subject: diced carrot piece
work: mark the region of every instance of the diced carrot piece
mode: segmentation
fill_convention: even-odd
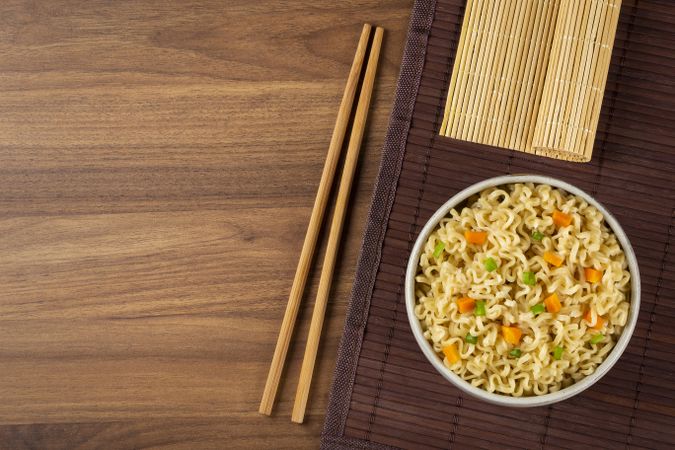
[[[584,271],[585,277],[587,281],[591,283],[595,283],[601,280],[603,275],[602,271],[599,271],[592,268],[585,268]]]
[[[564,227],[570,225],[572,221],[572,216],[570,215],[556,210],[556,211],[553,212],[552,216],[554,224],[559,227]]]
[[[590,308],[589,308],[584,316],[584,318],[589,324],[592,329],[597,330],[601,329],[604,325],[605,321],[601,316],[597,315],[595,324],[593,324],[592,319],[592,312]]]
[[[604,325],[605,324],[605,320],[600,316],[598,316],[597,319],[596,325],[592,327],[593,329],[597,330],[601,329]]]
[[[546,251],[548,252],[545,252],[543,257],[545,261],[557,267],[561,266],[564,260],[564,259],[555,253]]]
[[[463,233],[468,243],[481,245],[485,243],[487,239],[487,232],[481,231],[470,231],[468,230]]]
[[[456,347],[453,343],[443,348],[443,352],[446,357],[451,364],[453,364],[457,362],[461,359]]]
[[[556,293],[554,293],[548,297],[544,299],[544,303],[548,312],[553,313],[555,313],[559,312],[561,308],[561,304],[559,299]]]
[[[520,340],[522,335],[522,331],[517,327],[501,326],[502,334],[505,340],[509,343],[514,345],[518,344]]]
[[[587,322],[592,323],[592,312],[590,308],[588,309],[587,309],[584,315],[584,318]]]
[[[464,313],[469,312],[473,310],[475,306],[475,300],[469,297],[463,297],[457,300],[457,302],[458,308],[460,313]]]

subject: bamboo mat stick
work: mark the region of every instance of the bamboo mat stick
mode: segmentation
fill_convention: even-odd
[[[536,28],[539,23],[540,15],[540,2],[537,0],[531,0],[530,10],[524,35],[523,51],[519,60],[519,73],[518,80],[509,112],[509,121],[510,125],[506,131],[505,142],[505,148],[514,149],[520,148],[516,144],[517,133],[521,112],[525,109],[523,102],[529,79],[530,67],[535,64],[536,60],[534,53],[535,43]]]
[[[486,50],[485,63],[481,71],[481,75],[477,91],[478,93],[473,110],[473,115],[470,121],[466,139],[474,141],[478,138],[478,130],[482,125],[484,116],[485,102],[488,96],[491,83],[491,75],[496,57],[497,41],[499,38],[503,21],[503,16],[505,9],[505,2],[498,2],[493,13],[493,22],[490,27],[490,33]]]
[[[605,24],[607,8],[603,7],[603,0],[593,0],[595,26],[592,34],[589,38],[587,53],[588,57],[584,68],[584,72],[579,84],[579,89],[578,94],[575,100],[575,108],[571,120],[575,125],[568,130],[568,145],[573,148],[583,150],[578,144],[578,138],[584,126],[583,124],[585,107],[589,97],[593,92],[592,87],[595,63],[597,60],[601,46],[602,33],[605,28]]]
[[[518,120],[517,131],[520,141],[520,149],[525,152],[531,152],[531,142],[539,106],[543,92],[543,85],[548,69],[549,57],[553,36],[552,30],[555,25],[557,10],[558,0],[539,0],[542,8],[540,22],[534,37],[535,43],[535,52],[531,68],[531,73],[528,77],[522,105],[523,110],[522,117]]]
[[[497,124],[497,117],[501,101],[504,95],[505,83],[505,72],[512,47],[513,32],[516,26],[514,17],[520,5],[520,0],[513,0],[509,2],[507,12],[505,18],[507,23],[502,37],[503,47],[499,49],[498,58],[501,62],[495,74],[495,78],[492,95],[489,108],[490,119],[488,125],[484,131],[484,142],[489,145],[494,145],[492,138],[493,132]]]
[[[331,224],[326,252],[323,263],[317,296],[310,327],[292,414],[292,422],[303,423],[320,338],[340,239],[349,198],[353,178],[358,160],[359,152],[364,132],[383,36],[383,28],[377,27],[375,32],[362,87],[359,98],[336,201],[335,210]]]
[[[547,108],[551,103],[552,91],[553,87],[552,80],[555,79],[558,61],[557,56],[559,54],[562,43],[561,35],[561,31],[565,24],[566,17],[565,12],[567,0],[559,0],[556,15],[556,19],[553,23],[550,29],[551,41],[552,42],[547,64],[546,76],[542,81],[542,92],[537,104],[538,112],[538,116],[544,117],[549,113]],[[541,122],[537,117],[532,124],[534,128],[534,133],[533,144],[543,141],[543,137],[544,127],[539,127],[535,125]]]
[[[551,118],[554,114],[556,104],[555,99],[559,92],[561,76],[565,62],[561,55],[563,55],[565,51],[567,39],[572,20],[570,10],[573,9],[572,0],[561,0],[557,23],[554,32],[554,46],[550,53],[549,64],[549,69],[544,86],[544,96],[540,107],[539,116],[537,123],[537,128],[539,132],[539,137],[535,139],[535,147],[546,147],[548,143],[550,134],[550,129],[552,125]]]
[[[590,132],[594,106],[597,102],[601,102],[602,98],[598,99],[598,91],[602,72],[599,67],[602,63],[605,54],[603,46],[611,28],[612,16],[612,5],[611,1],[607,1],[602,3],[605,10],[605,19],[599,40],[598,57],[596,65],[593,69],[593,74],[591,83],[591,92],[584,106],[584,119],[582,127],[580,147],[585,149],[592,146],[592,137],[589,136]]]
[[[547,40],[548,36],[547,32],[549,24],[551,20],[551,13],[553,6],[555,0],[539,0],[541,10],[540,15],[540,22],[536,29],[536,34],[534,37],[535,46],[534,61],[530,68],[531,72],[527,77],[527,83],[522,105],[523,105],[516,132],[520,139],[520,148],[525,152],[529,152],[530,143],[528,139],[529,128],[532,121],[532,116],[536,116],[536,109],[534,103],[537,94],[539,78],[545,74],[547,61],[543,57],[550,44]]]
[[[518,49],[515,63],[513,80],[509,95],[507,99],[505,114],[505,122],[500,134],[500,146],[506,148],[510,148],[509,136],[514,126],[514,115],[518,106],[517,102],[523,82],[522,77],[524,62],[529,55],[525,50],[529,45],[529,41],[531,34],[533,0],[525,0],[526,4],[525,7],[524,24],[519,31],[518,44]]]
[[[604,84],[601,91],[599,87],[603,80],[606,80],[607,70],[602,71],[599,68],[607,56],[606,64],[609,64],[609,56],[611,56],[611,47],[613,40],[613,33],[610,41],[608,41],[611,33],[613,20],[611,4],[613,2],[602,1],[601,6],[602,10],[600,15],[602,20],[599,21],[600,27],[597,33],[597,53],[594,58],[590,72],[589,79],[587,88],[589,91],[583,100],[581,107],[581,118],[579,122],[579,132],[574,141],[574,146],[579,152],[581,160],[587,161],[591,159],[595,133],[595,129],[592,129],[593,106],[598,102],[601,104],[604,91]],[[618,20],[618,9],[616,18]]]
[[[488,96],[486,100],[485,117],[481,122],[482,125],[479,131],[478,136],[479,141],[486,144],[493,145],[489,140],[490,134],[490,127],[495,125],[495,111],[499,104],[499,99],[501,94],[500,87],[501,79],[507,59],[509,37],[512,33],[513,17],[517,8],[517,2],[521,0],[508,0],[504,2],[500,2],[501,8],[504,10],[499,30],[499,36],[495,58],[495,62],[490,77],[490,82]]]
[[[598,70],[598,66],[604,55],[603,45],[609,32],[612,18],[610,2],[608,0],[604,0],[602,4],[604,20],[598,33],[597,52],[596,59],[592,68],[589,84],[590,91],[582,104],[582,120],[580,126],[579,141],[575,142],[576,146],[584,150],[587,148],[587,136],[589,132],[593,106],[597,100],[597,91],[601,72]]]
[[[541,105],[544,101],[545,96],[544,89],[545,81],[552,67],[550,61],[550,55],[555,43],[554,38],[556,25],[558,20],[560,4],[560,0],[553,0],[549,6],[549,14],[545,26],[543,43],[544,47],[541,57],[541,62],[543,70],[538,71],[535,77],[533,88],[535,94],[532,100],[532,110],[528,124],[526,151],[534,154],[533,141],[535,140],[537,129],[536,125],[541,109]]]
[[[585,0],[576,0],[576,7],[569,12],[573,24],[569,32],[566,36],[567,42],[567,46],[563,55],[566,62],[564,65],[560,81],[560,93],[556,98],[554,112],[552,119],[553,125],[551,128],[551,137],[547,146],[549,149],[560,150],[560,137],[565,126],[564,121],[564,112],[569,101],[568,94],[571,81],[573,77],[573,73],[576,69],[577,59],[577,46],[581,29],[587,16],[585,12]]]
[[[487,62],[493,49],[492,44],[494,37],[494,31],[499,10],[492,2],[487,2],[488,6],[488,10],[487,15],[483,21],[481,46],[479,50],[477,63],[473,80],[469,94],[469,101],[465,118],[464,128],[461,130],[460,139],[470,139],[470,134],[475,123],[479,99],[486,75]]]
[[[559,124],[557,120],[561,106],[564,101],[564,90],[567,82],[566,77],[569,69],[574,61],[570,61],[571,56],[572,38],[577,21],[578,16],[575,10],[576,4],[578,0],[568,0],[565,13],[567,18],[565,30],[563,30],[562,41],[560,52],[557,56],[558,60],[558,68],[557,75],[553,82],[554,89],[550,104],[550,113],[547,119],[545,147],[549,148],[553,147],[553,144]]]
[[[543,21],[545,17],[546,0],[536,0],[531,36],[528,48],[528,54],[525,60],[525,65],[523,71],[523,83],[517,103],[517,109],[511,134],[509,144],[511,149],[524,149],[526,145],[525,139],[523,137],[523,126],[531,111],[528,107],[528,101],[532,88],[535,70],[543,70],[539,65],[539,56]]]
[[[491,140],[492,145],[499,146],[499,138],[503,124],[504,115],[506,108],[506,104],[512,88],[514,68],[518,44],[518,39],[522,25],[525,8],[525,2],[521,0],[517,0],[517,8],[514,17],[510,19],[513,24],[510,33],[506,60],[500,82],[500,96],[494,124],[494,129],[492,133]]]
[[[597,130],[598,122],[610,64],[613,44],[615,37],[620,9],[621,4],[621,0],[610,0],[609,4],[610,12],[610,22],[607,27],[607,33],[603,33],[602,48],[602,54],[597,67],[594,86],[595,90],[595,100],[587,127],[589,131],[586,134],[584,147],[586,154],[590,156],[594,143],[595,134]]]
[[[573,24],[571,11],[574,6],[572,2],[577,0],[561,0],[561,4],[559,16],[561,27],[556,26],[553,37],[558,41],[558,46],[555,52],[551,52],[550,59],[553,63],[554,70],[544,84],[544,90],[548,94],[542,105],[541,111],[544,111],[542,131],[541,139],[543,146],[547,146],[549,141],[551,128],[555,124],[551,122],[551,117],[555,114],[556,102],[556,96],[559,95],[562,87],[560,82],[566,61],[564,57],[567,51],[568,42],[567,37]]]
[[[475,51],[477,33],[475,32],[473,27],[480,19],[482,11],[482,4],[481,0],[471,0],[471,5],[466,32],[467,36],[464,46],[463,53],[457,63],[457,69],[453,68],[453,72],[456,71],[458,79],[457,86],[454,92],[453,99],[453,106],[450,112],[449,124],[446,133],[449,136],[456,136],[459,116],[462,112],[464,96],[471,59]]]
[[[466,81],[460,95],[462,99],[458,117],[456,120],[456,130],[453,128],[453,136],[458,137],[462,137],[467,116],[470,112],[469,109],[476,78],[478,75],[477,70],[481,54],[480,50],[484,41],[485,31],[486,25],[492,10],[490,0],[476,0],[480,13],[480,17],[474,25],[473,34],[473,51],[469,61],[468,70],[466,74]]]
[[[467,2],[466,18],[467,20],[466,29],[466,37],[461,55],[457,55],[457,60],[453,69],[453,75],[457,74],[457,82],[453,91],[452,106],[448,119],[448,125],[445,132],[447,136],[454,136],[457,124],[457,120],[462,109],[462,102],[464,98],[462,95],[466,86],[468,65],[470,64],[471,56],[474,50],[476,34],[473,30],[473,26],[480,18],[480,5],[479,0],[469,0],[470,6]]]
[[[495,125],[495,112],[499,105],[499,100],[501,93],[500,88],[503,80],[502,76],[507,56],[507,45],[513,24],[513,15],[519,0],[505,0],[506,8],[500,33],[500,38],[497,51],[495,67],[491,76],[491,84],[484,123],[479,132],[478,142],[485,144],[492,145],[490,138],[490,131]]]
[[[456,73],[457,78],[457,82],[453,92],[452,106],[449,112],[449,121],[446,130],[446,136],[454,136],[455,126],[462,106],[461,103],[464,98],[459,95],[462,93],[466,83],[466,76],[467,66],[475,44],[475,34],[473,31],[473,26],[479,19],[480,15],[479,4],[474,0],[468,0],[466,14],[466,33],[461,33],[466,35],[462,53],[457,56],[457,60],[453,69],[453,77]]]
[[[450,82],[444,115],[440,133],[446,135],[448,135],[447,129],[450,118],[450,112],[454,104],[453,102],[455,93],[455,88],[457,84],[457,79],[461,69],[462,59],[464,53],[466,37],[467,33],[461,32],[458,44],[456,51],[454,64]],[[461,29],[463,30],[467,29],[472,10],[473,0],[468,0],[466,5]]]
[[[495,113],[494,129],[492,133],[492,145],[499,146],[499,138],[503,125],[503,121],[507,103],[513,87],[513,78],[515,62],[517,58],[520,32],[522,25],[524,11],[525,13],[526,2],[522,0],[517,0],[517,4],[513,15],[509,20],[513,22],[509,35],[508,48],[503,70],[500,78],[500,94],[494,115]]]
[[[588,6],[588,16],[589,18],[585,32],[580,38],[581,54],[582,54],[573,84],[574,89],[571,93],[570,98],[570,106],[567,118],[568,125],[564,131],[564,138],[561,146],[564,150],[576,153],[583,153],[580,148],[575,147],[572,137],[574,133],[579,127],[579,118],[582,104],[584,99],[581,95],[585,90],[593,59],[595,54],[593,42],[597,39],[598,30],[601,29],[599,4],[598,0],[587,0]]]
[[[574,94],[574,108],[571,113],[570,118],[570,127],[568,128],[565,140],[565,149],[572,149],[580,154],[584,154],[584,150],[575,145],[575,140],[576,132],[582,127],[581,120],[581,113],[588,98],[584,95],[587,90],[595,59],[598,53],[594,44],[600,39],[600,33],[604,27],[605,16],[603,14],[604,9],[600,0],[589,0],[592,20],[585,36],[584,49],[584,57],[582,65]]]
[[[560,30],[560,38],[561,43],[559,50],[555,56],[557,62],[555,75],[551,80],[551,96],[549,99],[549,104],[545,105],[548,110],[544,127],[543,147],[549,148],[552,141],[553,141],[557,124],[555,120],[562,98],[562,94],[564,87],[564,77],[569,64],[568,60],[570,44],[570,35],[575,25],[576,14],[574,10],[576,5],[576,0],[565,0],[564,21],[565,26]],[[559,31],[556,28],[556,35]]]
[[[270,415],[272,410],[287,353],[315,247],[340,154],[361,70],[365,56],[371,29],[370,24],[364,24],[339,109],[327,156],[302,249],[274,353],[259,409],[260,414]]]
[[[594,0],[584,0],[584,19],[577,38],[577,44],[574,69],[567,95],[565,109],[563,115],[563,126],[560,131],[559,136],[560,144],[557,146],[563,151],[579,154],[577,149],[571,146],[568,139],[569,131],[575,125],[573,121],[574,111],[578,104],[576,100],[581,89],[581,81],[583,80],[586,67],[589,57],[592,53],[588,48],[588,43],[594,32],[594,28],[599,28],[595,15]]]

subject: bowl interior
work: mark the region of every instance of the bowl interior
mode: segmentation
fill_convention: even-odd
[[[420,233],[412,250],[406,271],[405,290],[406,308],[410,325],[416,340],[426,357],[441,375],[467,394],[495,404],[517,407],[531,407],[545,405],[561,401],[582,392],[603,376],[617,361],[627,346],[636,325],[640,302],[640,278],[636,257],[625,233],[616,220],[605,207],[579,188],[560,180],[551,177],[536,175],[506,175],[485,180],[468,187],[451,198],[434,213]],[[431,345],[423,335],[422,325],[414,314],[415,298],[415,277],[422,249],[429,236],[451,209],[464,206],[470,197],[479,193],[484,189],[514,183],[524,183],[547,184],[582,198],[595,207],[603,214],[607,226],[614,232],[625,254],[631,278],[630,301],[628,320],[615,346],[592,374],[573,384],[559,391],[538,396],[516,397],[488,392],[472,385],[446,367]]]

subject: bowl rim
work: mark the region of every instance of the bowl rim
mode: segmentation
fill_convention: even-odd
[[[504,175],[486,179],[471,185],[457,193],[436,210],[420,232],[411,251],[406,270],[405,287],[405,298],[408,320],[417,343],[428,360],[443,377],[465,393],[493,404],[515,407],[533,407],[553,404],[578,394],[590,387],[606,374],[618,360],[626,348],[633,334],[639,314],[641,285],[640,274],[635,254],[626,234],[612,214],[588,193],[569,183],[549,176],[529,174]],[[631,280],[629,315],[626,325],[615,346],[593,373],[573,384],[558,391],[537,396],[514,397],[503,394],[491,393],[472,385],[444,365],[443,362],[423,335],[421,323],[414,314],[415,298],[415,277],[422,249],[429,236],[441,220],[455,207],[463,201],[487,188],[500,186],[514,183],[524,183],[547,184],[582,198],[601,212],[607,224],[617,237],[626,257]]]

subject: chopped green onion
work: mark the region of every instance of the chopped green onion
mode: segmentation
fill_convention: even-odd
[[[545,307],[544,304],[540,303],[535,305],[530,308],[531,311],[535,316],[545,311]]]
[[[476,301],[474,312],[475,316],[485,316],[486,314],[485,302],[483,301],[480,300]]]
[[[513,348],[509,353],[510,356],[515,357],[517,358],[521,356],[522,353],[520,349],[518,348]]]
[[[559,346],[556,346],[554,350],[553,356],[555,360],[559,360],[562,358],[563,352],[563,347]]]
[[[484,265],[485,269],[489,272],[491,272],[497,269],[497,267],[498,267],[496,262],[492,257],[488,257],[488,258],[484,260]]]
[[[523,272],[522,280],[524,284],[528,285],[533,286],[536,284],[536,278],[534,273],[529,271],[525,272]]]
[[[592,344],[597,344],[603,340],[604,339],[604,335],[602,334],[596,334],[591,337],[590,342]]]
[[[476,344],[478,340],[477,337],[478,336],[474,336],[469,333],[469,334],[466,335],[465,339],[467,343],[472,344]]]
[[[534,231],[531,236],[533,240],[537,241],[541,241],[543,239],[544,235],[544,234],[538,231]]]
[[[433,258],[438,258],[442,253],[444,249],[444,243],[442,242],[440,242],[436,244],[433,255],[435,257]]]

